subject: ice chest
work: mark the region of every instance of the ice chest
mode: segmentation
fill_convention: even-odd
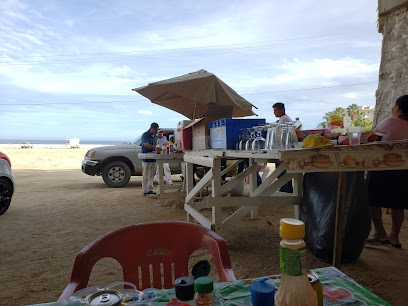
[[[220,119],[215,121],[209,122],[208,125],[210,132],[210,141],[211,149],[229,149],[236,150],[236,144],[239,140],[240,129],[245,128],[250,128],[254,126],[265,125],[266,119]]]

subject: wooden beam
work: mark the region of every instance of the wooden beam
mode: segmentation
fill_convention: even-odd
[[[254,167],[257,167],[254,165],[247,168],[236,176],[226,183],[221,187],[221,194],[223,194],[229,190],[238,183],[242,180],[247,176],[248,176],[251,171],[252,171]]]
[[[190,155],[185,154],[184,157],[184,161],[188,163],[191,163],[205,166],[210,167],[212,168],[214,164],[214,159],[209,157],[205,157]]]
[[[204,176],[196,185],[187,195],[186,198],[186,203],[189,204],[191,204],[189,202],[195,197],[198,192],[199,192],[204,188],[205,188],[211,184],[211,180],[213,179],[213,169],[210,169]]]
[[[287,183],[294,178],[294,174],[289,174],[287,173],[274,182],[269,186],[262,192],[257,195],[258,196],[266,196],[271,195],[277,191]]]
[[[285,166],[284,164],[280,164],[278,168],[276,168],[268,178],[252,193],[251,194],[251,198],[252,196],[254,197],[259,195],[263,193],[278,177],[280,175],[285,171]]]
[[[242,162],[244,161],[242,160],[238,160],[236,161],[231,165],[225,169],[221,172],[221,176],[222,176],[226,174],[231,170]]]
[[[212,189],[212,196],[213,198],[220,197],[222,196],[221,187],[221,159],[215,159],[214,162],[214,167],[212,168],[213,172]],[[212,205],[212,217],[213,231],[220,233],[222,230],[222,207]]]
[[[184,208],[190,216],[191,216],[200,223],[200,224],[208,229],[210,229],[212,228],[212,224],[210,220],[209,220],[204,216],[200,213],[194,209],[194,208],[187,204],[186,205],[185,203]]]

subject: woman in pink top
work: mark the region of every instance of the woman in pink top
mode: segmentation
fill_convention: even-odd
[[[367,185],[370,209],[370,213],[375,229],[374,235],[368,238],[367,242],[374,243],[388,244],[395,248],[399,249],[402,247],[399,240],[399,233],[401,229],[404,218],[404,209],[408,209],[408,199],[406,195],[403,191],[407,188],[408,178],[408,170],[394,170],[390,171],[377,171],[369,172],[367,178]],[[408,139],[408,95],[404,95],[397,99],[395,104],[392,109],[392,117],[384,120],[378,124],[374,131],[383,134],[382,141],[391,141]],[[382,220],[382,212],[381,207],[387,208],[391,208],[392,227],[389,236],[385,231]]]

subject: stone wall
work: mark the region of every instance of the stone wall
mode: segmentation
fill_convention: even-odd
[[[374,126],[391,115],[391,109],[396,99],[403,94],[408,94],[408,8],[404,7],[386,16],[382,30],[383,37],[381,61],[379,73],[379,83],[376,95],[376,110],[374,118]]]

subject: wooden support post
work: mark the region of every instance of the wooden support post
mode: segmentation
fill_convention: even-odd
[[[251,171],[250,178],[250,194],[253,194],[258,187],[257,182],[257,170],[258,172],[257,165],[257,164],[252,157],[251,159],[250,157],[249,162],[250,167],[253,166],[253,170]],[[251,211],[251,218],[256,218],[258,217],[259,209],[260,208],[256,207]]]
[[[221,159],[215,159],[214,161],[214,165],[212,169],[213,174],[212,187],[212,197],[220,197],[222,196],[221,185]],[[217,205],[213,206],[212,207],[212,222],[214,227],[213,230],[219,234],[221,233],[222,229],[222,207]]]
[[[159,192],[160,204],[163,208],[165,205],[165,201],[164,186],[164,182],[163,178],[164,174],[163,162],[159,161],[157,161],[158,167],[158,177],[157,177],[159,185]]]
[[[186,162],[185,165],[186,169],[185,173],[185,177],[184,179],[186,182],[186,195],[187,197],[194,187],[193,184],[193,175],[194,177],[193,165],[192,163]],[[187,220],[189,223],[190,219],[190,215],[188,211],[187,212]],[[185,204],[188,204],[186,201]]]
[[[342,244],[344,224],[344,214],[346,198],[347,178],[347,173],[339,172],[338,184],[336,206],[336,215],[335,226],[334,241],[333,256],[333,260],[332,265],[340,269],[341,265],[342,251]]]

